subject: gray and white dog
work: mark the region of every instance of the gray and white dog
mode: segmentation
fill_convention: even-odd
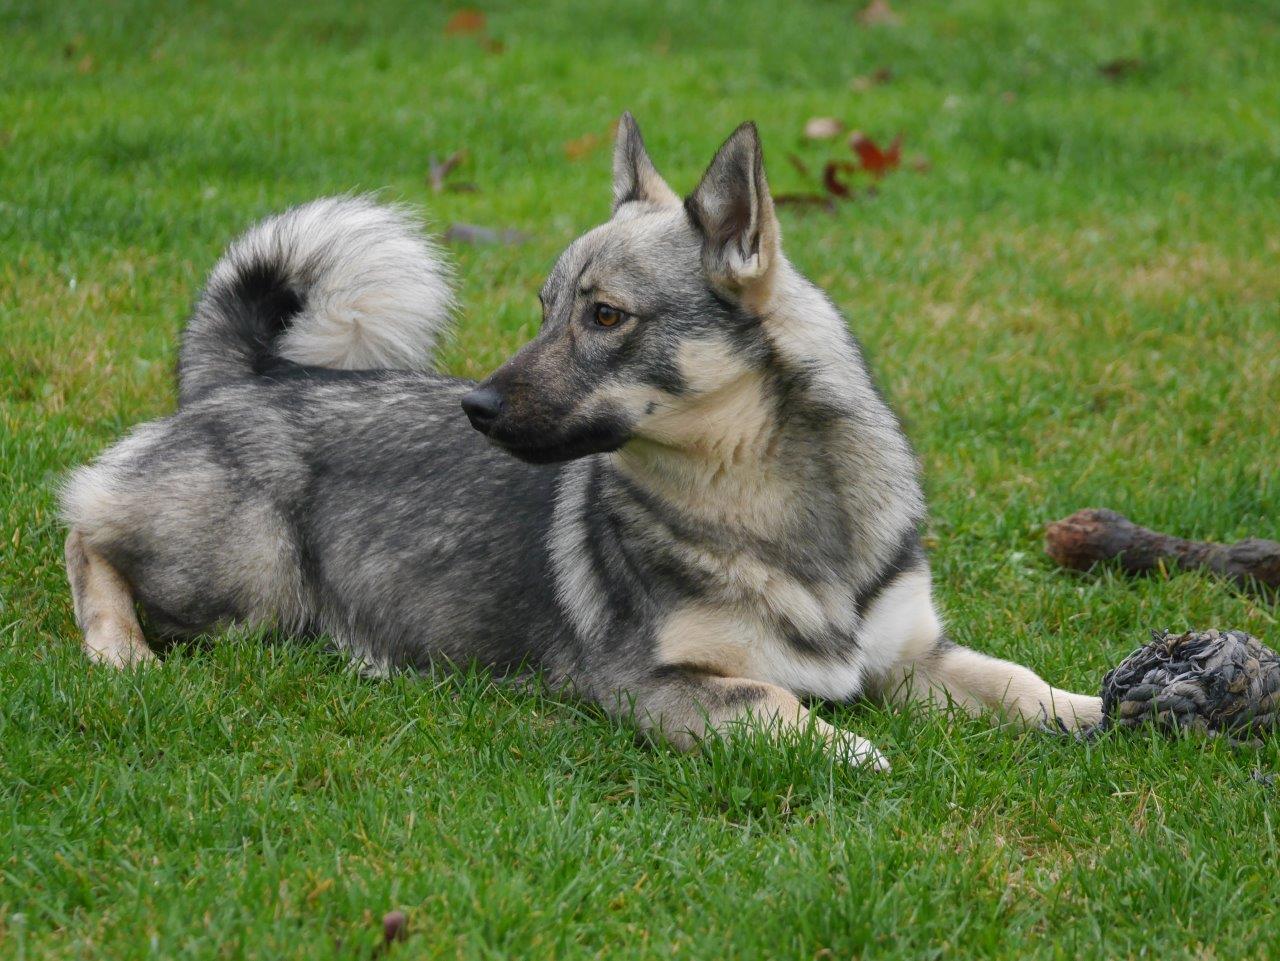
[[[368,669],[424,668],[435,662],[481,662],[500,670],[527,664],[681,747],[752,724],[779,731],[812,724],[841,759],[885,767],[874,746],[809,714],[804,698],[917,700],[1077,728],[1100,719],[1099,699],[1055,689],[1028,669],[949,642],[931,598],[930,572],[918,535],[925,512],[914,454],[835,306],[785,259],[755,126],[745,123],[724,143],[696,188],[683,202],[655,171],[631,115],[623,116],[615,148],[612,218],[570,244],[541,290],[543,325],[535,338],[479,385],[429,371],[431,345],[453,309],[447,267],[407,214],[357,198],[319,200],[263,222],[234,244],[213,271],[181,343],[178,412],[135,431],[69,480],[62,495],[73,606],[91,658],[121,666],[152,658],[134,609],[136,601],[161,633],[192,634],[235,621],[329,636]]]

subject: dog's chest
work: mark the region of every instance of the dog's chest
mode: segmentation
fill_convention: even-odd
[[[657,631],[657,656],[663,663],[695,665],[722,674],[770,682],[795,692],[839,700],[854,697],[862,687],[864,660],[856,639],[859,620],[851,591],[838,584],[808,584],[747,554],[703,559],[700,566],[707,577],[704,592],[667,616]]]

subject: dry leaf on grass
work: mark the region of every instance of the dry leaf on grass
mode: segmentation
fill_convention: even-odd
[[[434,154],[428,158],[428,181],[433,192],[439,193],[447,189],[454,191],[473,191],[477,189],[474,184],[445,184],[449,177],[468,157],[468,150],[462,149],[454,152],[442,161],[438,161]]]
[[[873,71],[869,74],[856,77],[852,80],[850,85],[853,90],[860,92],[864,92],[878,86],[889,83],[893,78],[893,72],[891,68],[882,66]]]
[[[455,12],[445,24],[444,33],[451,36],[476,34],[484,31],[487,23],[486,15],[479,10],[464,8]]]
[[[581,136],[565,142],[563,148],[568,159],[576,161],[584,157],[599,147],[603,141],[601,135],[592,131]]]
[[[502,54],[505,50],[505,43],[487,34],[487,17],[482,11],[464,8],[457,11],[449,18],[444,27],[444,33],[449,36],[475,36],[481,47],[492,54]]]
[[[859,22],[866,26],[894,26],[901,23],[901,18],[890,6],[887,0],[871,0],[871,2],[856,15]]]
[[[799,193],[788,193],[775,194],[773,199],[776,206],[792,206],[800,208],[821,208],[829,212],[835,212],[835,204],[832,198],[816,193],[809,192]]]
[[[1100,64],[1097,69],[1100,75],[1112,81],[1119,81],[1139,71],[1145,65],[1141,59],[1133,57],[1122,57]]]
[[[788,153],[787,159],[795,169],[799,172],[801,176],[807,179],[811,176],[810,168],[804,160],[794,153]]]
[[[805,138],[812,140],[830,140],[838,136],[844,128],[844,124],[840,119],[833,117],[813,117],[807,121],[803,130]]]

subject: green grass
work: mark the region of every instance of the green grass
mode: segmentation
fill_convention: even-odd
[[[645,746],[590,708],[461,676],[364,682],[321,651],[234,638],[131,676],[90,669],[79,653],[62,572],[53,494],[58,478],[139,421],[171,410],[176,333],[204,273],[229,238],[259,215],[323,193],[370,188],[429,207],[433,219],[521,228],[534,236],[526,246],[458,249],[464,311],[443,363],[461,375],[487,372],[533,332],[538,283],[560,247],[608,211],[608,146],[569,160],[564,144],[635,110],[660,168],[684,190],[740,119],[759,120],[776,190],[804,189],[788,151],[818,164],[837,149],[800,142],[805,118],[828,114],[930,159],[928,173],[900,172],[838,213],[783,211],[788,252],[848,312],[927,467],[938,594],[959,640],[1033,665],[1057,683],[1088,690],[1153,627],[1238,626],[1280,645],[1276,610],[1211,577],[1076,576],[1052,569],[1040,551],[1043,523],[1084,506],[1113,506],[1150,525],[1200,537],[1280,536],[1280,9],[1248,0],[1031,1],[897,0],[899,26],[859,26],[850,4],[766,2],[486,5],[502,53],[442,31],[450,9],[386,3],[0,3],[0,856],[0,957],[371,957],[384,911],[404,908],[412,934],[394,955],[440,958],[1262,957],[1279,953],[1277,791],[1250,776],[1280,770],[1280,739],[1254,750],[1144,736],[1108,737],[1090,745],[858,704],[828,711],[888,751],[896,767],[880,778],[832,769],[813,744],[715,746],[691,757]],[[465,148],[475,192],[432,195],[425,182],[428,156]],[[1099,62],[1136,56],[1142,66],[1116,81],[1098,74]],[[885,65],[892,82],[859,92],[850,81]]]

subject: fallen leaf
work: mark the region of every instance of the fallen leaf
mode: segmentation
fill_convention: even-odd
[[[444,31],[445,35],[464,35],[480,33],[486,28],[486,15],[479,10],[464,8],[455,12],[445,24]]]
[[[858,157],[862,168],[874,177],[879,178],[886,173],[899,167],[901,158],[901,136],[895,138],[887,150],[883,150],[870,138],[863,134],[856,132],[850,137],[849,146]]]
[[[840,119],[833,117],[812,117],[806,123],[804,129],[804,137],[811,140],[830,140],[839,135],[844,128],[844,124]]]
[[[1121,80],[1140,70],[1145,65],[1141,59],[1133,57],[1123,57],[1102,63],[1097,67],[1099,74],[1110,80],[1117,81]]]
[[[500,229],[465,223],[453,223],[444,233],[445,243],[480,245],[495,245],[510,246],[522,244],[529,239],[529,235],[521,231],[511,228]]]
[[[579,160],[600,146],[602,139],[600,135],[592,131],[579,137],[570,140],[564,143],[563,148],[566,155],[570,160]]]
[[[887,0],[871,0],[871,2],[856,15],[859,22],[866,26],[893,26],[901,23],[901,18],[890,6]]]
[[[838,174],[854,172],[857,168],[852,161],[841,161],[831,160],[825,164],[823,174],[823,185],[829,194],[836,197],[849,198],[852,194],[850,187],[839,178]]]
[[[820,207],[830,212],[834,212],[835,208],[834,202],[831,198],[817,193],[807,192],[803,193],[782,193],[774,195],[773,199],[775,206],[794,206],[802,208]]]
[[[486,51],[495,55],[499,55],[505,52],[506,46],[504,42],[492,37],[484,37],[480,42]]]
[[[91,73],[94,68],[95,62],[92,55],[87,54],[79,60],[77,64],[78,73],[85,74]]]
[[[467,159],[469,152],[463,149],[454,152],[442,161],[438,161],[434,155],[428,157],[428,179],[433,192],[439,193],[445,189],[445,182],[457,167]]]
[[[908,161],[908,166],[914,171],[918,173],[925,173],[931,170],[931,163],[924,155],[918,154],[913,154]]]
[[[856,77],[851,81],[852,89],[859,92],[864,92],[878,86],[889,83],[893,77],[893,72],[889,67],[881,66],[869,74]]]
[[[793,153],[789,153],[786,158],[796,170],[806,179],[811,176],[810,168],[803,159]]]

